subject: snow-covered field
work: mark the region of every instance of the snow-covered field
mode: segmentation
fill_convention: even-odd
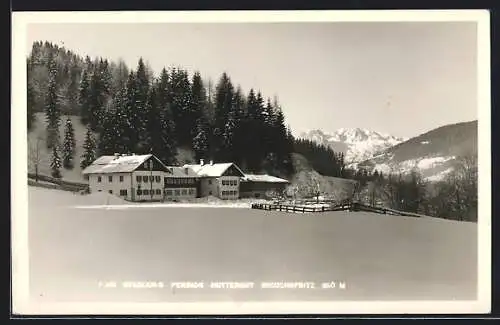
[[[160,208],[115,210],[91,209],[75,209],[76,205],[95,205],[89,197],[48,189],[29,187],[29,221],[30,289],[32,298],[47,301],[113,301],[152,302],[272,300],[440,300],[476,300],[477,264],[477,224],[425,218],[412,218],[357,212],[341,212],[310,214],[293,214],[248,209],[208,208]],[[212,289],[172,289],[169,284],[176,281],[203,282],[218,281],[253,281],[257,288],[246,290]],[[108,281],[152,281],[164,283],[164,288],[143,289],[99,288],[99,280],[102,284]],[[257,289],[262,281],[315,281],[316,289]],[[321,282],[345,283],[345,289],[317,289]]]

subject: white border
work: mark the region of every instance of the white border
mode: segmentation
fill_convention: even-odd
[[[374,314],[409,313],[419,314],[430,313],[485,313],[490,311],[491,305],[491,180],[490,111],[490,23],[489,12],[485,10],[448,10],[410,11],[395,10],[391,11],[258,11],[152,12],[13,12],[12,17],[12,120],[11,152],[12,226],[12,271],[13,313],[20,314],[205,314],[339,314],[370,313]],[[27,173],[26,90],[26,71],[25,58],[28,52],[26,45],[26,25],[33,23],[119,23],[216,22],[220,23],[253,22],[312,22],[441,22],[446,21],[467,22],[478,22],[478,98],[479,134],[478,159],[480,168],[479,179],[478,264],[478,300],[461,302],[423,301],[399,302],[314,302],[306,301],[292,302],[226,303],[180,303],[142,304],[128,303],[120,304],[86,303],[28,304],[28,284],[27,201],[28,197],[26,177]]]

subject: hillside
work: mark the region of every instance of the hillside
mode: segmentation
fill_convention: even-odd
[[[39,165],[39,173],[45,175],[50,175],[51,152],[47,149],[45,144],[46,134],[46,126],[47,124],[44,113],[35,113],[36,119],[33,125],[33,129],[28,134],[28,172],[35,173],[33,161],[35,155],[34,150],[35,150],[38,138],[42,139],[38,142],[39,146],[39,154],[40,158]],[[78,116],[69,116],[72,122],[74,130],[76,145],[76,153],[74,159],[74,168],[71,170],[61,168],[61,173],[64,180],[80,182],[78,181],[83,181],[80,165],[80,158],[83,152],[82,148],[86,132],[86,128],[82,125]],[[61,125],[60,129],[61,139],[64,134],[64,125]],[[65,122],[68,116],[62,116],[61,121]]]
[[[315,171],[310,165],[306,158],[299,154],[295,153],[292,154],[292,158],[295,170],[296,171],[291,180],[291,184],[288,190],[289,195],[295,194],[298,197],[307,197],[319,189],[322,194],[327,193],[335,199],[340,200],[348,198],[353,192],[356,181],[334,177],[324,176]]]
[[[310,140],[330,148],[337,152],[341,152],[345,154],[345,160],[347,164],[351,163],[360,162],[370,158],[374,155],[383,151],[406,140],[406,139],[365,129],[358,128],[350,129],[342,128],[331,134],[318,130],[313,130],[306,132],[302,132],[299,136],[299,138]]]
[[[40,138],[39,145],[40,150],[39,151],[40,160],[39,165],[39,173],[45,175],[50,175],[51,152],[45,147],[46,129],[47,124],[44,113],[35,113],[36,119],[34,122],[32,130],[28,134],[28,172],[33,173],[35,172],[33,163],[34,151],[33,151],[36,147],[37,139]],[[82,148],[86,132],[86,128],[81,122],[79,116],[70,115],[70,116],[63,115],[60,120],[64,122],[68,117],[71,119],[74,129],[76,145],[75,166],[72,170],[61,169],[62,178],[65,180],[79,182],[83,181],[82,170],[80,167],[80,158],[83,152]],[[176,157],[179,162],[194,162],[194,154],[191,149],[179,148]],[[60,126],[61,141],[64,134],[64,125]]]
[[[468,122],[453,124],[440,127],[425,133],[389,148],[381,154],[373,158],[360,163],[358,167],[381,171],[385,173],[393,171],[408,171],[414,168],[418,168],[424,177],[432,180],[438,179],[447,173],[453,167],[456,162],[457,157],[468,155],[477,156],[477,120]]]

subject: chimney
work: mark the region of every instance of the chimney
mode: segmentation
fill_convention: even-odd
[[[204,164],[204,160],[202,159],[200,159],[200,165],[203,166]]]
[[[118,153],[114,153],[114,159],[118,159],[120,156],[120,154]]]
[[[212,167],[213,164],[213,160],[210,160],[210,164]]]
[[[186,166],[184,169],[185,174],[188,175],[189,174],[189,170]]]

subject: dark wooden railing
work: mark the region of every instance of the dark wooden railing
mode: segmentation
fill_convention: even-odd
[[[251,205],[252,209],[258,209],[262,210],[286,212],[307,213],[332,212],[333,211],[360,211],[403,216],[420,217],[425,217],[419,214],[391,209],[389,208],[371,206],[356,202],[347,202],[345,203],[341,203],[326,205],[320,207],[316,206],[312,206],[292,204],[272,203],[271,204],[265,203],[256,203]],[[325,202],[321,200],[320,204]]]

